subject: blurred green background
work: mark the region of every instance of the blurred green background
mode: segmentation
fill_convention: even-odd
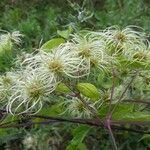
[[[82,0],[84,1],[78,0],[19,0],[0,0],[0,25],[1,29],[4,29],[8,31],[13,31],[18,30],[25,35],[24,40],[24,46],[29,48],[29,46],[36,47],[39,43],[42,38],[45,41],[57,35],[57,30],[62,30],[66,29],[70,26],[76,31],[83,29],[98,30],[103,29],[109,26],[114,25],[119,25],[122,27],[129,25],[135,25],[140,26],[144,28],[146,32],[150,31],[150,0]]]
[[[113,25],[119,25],[120,27],[124,27],[128,25],[136,25],[142,27],[147,33],[149,36],[150,28],[150,0],[82,0],[17,0],[0,0],[0,29],[10,31],[8,32],[19,31],[24,35],[25,35],[22,39],[22,45],[18,48],[17,52],[22,51],[32,52],[34,49],[39,47],[40,41],[44,42],[54,37],[59,37],[61,36],[67,38],[64,34],[67,32],[77,32],[84,29],[93,30],[93,31],[100,30]],[[150,146],[148,143],[147,139],[140,142],[137,141],[143,136],[140,134],[136,134],[130,133],[120,134],[119,132],[117,136],[116,136],[118,144],[120,144],[120,149],[125,150],[148,150]],[[3,137],[3,132],[5,131],[0,131],[0,150],[7,149],[22,149],[21,145],[18,144],[23,138],[27,134],[25,129],[15,129],[13,130],[9,130],[7,136]],[[95,148],[97,150],[107,150],[111,149],[111,144],[108,138],[108,135],[98,135],[96,139],[92,138],[96,132],[95,130],[88,138],[93,144],[96,143]],[[52,136],[47,133],[53,132],[53,127],[48,127],[46,128],[42,127],[38,129],[32,129],[30,133],[36,134],[40,137],[43,142],[43,147],[45,146],[44,143],[46,138],[53,138],[53,134]],[[4,65],[0,64],[0,73],[10,69],[12,66],[11,61],[12,63],[16,55],[14,57],[9,60],[10,62],[8,63],[8,59],[4,59],[5,63],[3,62]],[[60,133],[64,130],[70,133],[70,129],[60,125],[61,129]],[[62,150],[68,141],[64,141],[62,146]],[[66,136],[65,133],[61,135]]]

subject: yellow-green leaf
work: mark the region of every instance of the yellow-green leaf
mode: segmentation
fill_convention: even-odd
[[[86,150],[86,145],[82,145],[84,144],[82,143],[84,139],[88,133],[91,129],[91,127],[84,125],[80,125],[80,126],[74,129],[73,132],[73,138],[68,145],[66,149],[67,150]]]
[[[66,42],[65,41],[63,38],[55,38],[53,39],[52,39],[43,44],[41,48],[43,51],[48,52],[53,48],[55,48],[61,44]]]
[[[93,100],[98,100],[100,97],[100,95],[97,88],[92,84],[90,83],[78,83],[76,87],[77,87],[78,91],[83,95]]]
[[[114,113],[113,116],[112,116],[114,120],[118,120],[133,121],[137,121],[150,122],[150,113],[148,112],[131,112],[133,113],[127,112],[123,112],[125,113]]]
[[[65,93],[71,93],[71,90],[63,83],[59,83],[56,88],[55,90],[56,92]]]
[[[57,30],[57,34],[66,39],[68,39],[73,29],[70,27],[66,30],[64,30],[60,31],[62,30]]]

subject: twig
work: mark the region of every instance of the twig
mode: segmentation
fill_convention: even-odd
[[[131,125],[140,125],[149,126],[150,125],[150,121],[144,121],[146,122],[140,121],[130,121],[118,120],[114,121],[116,120],[112,120],[111,123],[113,125],[128,125],[126,124]]]
[[[118,150],[115,138],[114,136],[110,125],[108,125],[108,128],[110,136],[112,142],[112,146],[113,145],[115,150]]]
[[[137,133],[148,134],[150,134],[150,131],[139,130],[135,129],[122,127],[116,126],[112,126],[112,129],[117,130],[125,131]]]
[[[98,123],[100,122],[97,122],[97,119],[83,119],[79,118],[71,119],[64,119],[56,117],[55,119],[55,117],[41,116],[35,116],[33,117],[37,117],[41,118],[46,119],[45,121],[37,122],[30,122],[22,123],[14,124],[10,124],[10,122],[7,123],[9,124],[5,123],[0,125],[0,128],[12,128],[25,127],[30,125],[41,124],[46,124],[44,125],[55,123],[65,123],[63,122],[71,123],[80,124],[84,124],[97,127],[101,127],[102,126]],[[118,127],[119,123],[118,121],[118,125],[117,124],[117,122],[114,122],[112,126],[112,129],[126,131],[145,134],[150,134],[150,131],[146,131],[133,129],[132,128],[120,127],[119,126]],[[17,119],[16,122],[18,121]]]

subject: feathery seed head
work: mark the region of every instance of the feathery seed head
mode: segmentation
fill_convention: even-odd
[[[13,91],[12,92],[12,87],[14,86],[17,81],[17,72],[15,77],[13,72],[8,72],[7,74],[0,77],[0,102],[2,107],[4,107],[7,103],[7,102]]]
[[[6,44],[7,43],[12,41],[13,42],[17,44],[19,44],[21,41],[20,37],[24,35],[20,34],[20,32],[19,31],[15,31],[11,33],[10,33],[6,31],[4,31],[5,33],[1,35],[0,36],[0,43]]]
[[[34,70],[31,72],[26,76],[26,72],[28,72],[28,70],[25,70],[24,73],[24,77],[21,78],[23,79],[16,84],[18,85],[14,85],[12,88],[14,92],[9,99],[7,106],[7,111],[11,113],[12,114],[20,114],[28,112],[31,113],[37,113],[42,107],[44,100],[47,99],[47,96],[54,91],[57,85],[57,83],[54,77],[52,76],[48,78],[46,76],[42,76],[40,75]]]
[[[80,56],[78,54],[74,49],[74,47],[72,43],[61,44],[58,48],[53,49],[51,52],[47,53],[42,51],[37,54],[30,59],[30,58],[24,61],[29,63],[26,63],[33,68],[36,68],[37,71],[41,72],[41,74],[45,75],[54,74],[54,76],[66,75],[73,78],[78,78],[89,74],[89,72],[90,66],[88,61],[84,59]]]
[[[91,63],[89,64],[96,66],[101,69],[105,69],[107,65],[111,59],[108,59],[108,56],[105,51],[106,45],[104,41],[100,38],[97,38],[96,34],[94,33],[88,33],[85,35],[75,35],[77,34],[73,35],[72,43],[73,42],[75,44],[76,50],[78,53],[78,55],[87,60]]]
[[[110,27],[105,30],[104,29],[103,36],[107,44],[108,44],[111,50],[113,47],[113,52],[116,53],[121,52],[125,53],[128,52],[128,51],[136,46],[143,44],[145,42],[147,42],[146,36],[142,29],[138,27],[134,26],[128,26],[125,28],[121,30],[118,26],[112,26],[114,27]],[[139,31],[136,31],[137,29]],[[136,30],[134,30],[135,28]]]
[[[65,112],[74,117],[79,117],[90,118],[92,117],[92,113],[91,112],[85,105],[81,100],[75,97],[71,98],[73,99],[67,99],[64,103],[64,107],[65,105],[66,110]],[[94,104],[90,103],[87,99],[83,98],[88,102],[88,105],[94,109],[95,109],[95,108]]]

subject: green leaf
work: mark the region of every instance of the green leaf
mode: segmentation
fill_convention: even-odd
[[[59,46],[60,44],[65,43],[65,40],[62,38],[56,38],[52,39],[48,41],[42,45],[41,49],[46,52],[50,52],[51,50],[52,49]]]
[[[39,113],[40,115],[51,116],[56,116],[61,113],[62,113],[61,108],[59,104],[54,104],[56,105],[52,105],[52,106],[47,108],[43,108]]]
[[[0,137],[6,136],[8,133],[7,134],[7,129],[0,128]]]
[[[8,114],[0,123],[0,125],[5,123],[14,121],[18,119],[18,116],[14,116],[10,114]]]
[[[72,28],[70,27],[66,30],[62,30],[64,31],[57,30],[57,34],[66,39],[68,39],[72,31]]]
[[[100,95],[97,88],[92,84],[90,83],[78,83],[76,87],[81,94],[93,100],[98,100],[100,97]]]
[[[127,58],[123,57],[119,57],[118,59],[119,61],[119,65],[120,63],[121,67],[127,67],[131,69],[150,69],[150,64],[145,64],[144,62],[134,61],[128,60]]]
[[[55,104],[55,105],[50,106],[52,107],[45,107],[47,108],[43,107],[42,109],[38,114],[42,116],[52,116],[50,117],[58,116],[61,112],[62,114],[62,110],[59,104]],[[43,120],[44,119],[39,118],[35,118],[31,120],[34,122],[39,122]],[[36,124],[35,127],[39,127],[40,125],[41,124]]]
[[[73,139],[69,142],[71,143],[67,146],[66,150],[86,150],[86,146],[82,143],[85,137],[89,131],[90,131],[91,127],[84,125],[80,125],[80,126],[74,129],[73,134]],[[82,148],[84,149],[81,149]]]
[[[149,122],[150,120],[150,112],[134,112],[134,104],[119,104],[112,116],[112,119],[115,120],[119,120],[124,121],[122,120],[129,121],[142,121]],[[106,105],[105,106],[101,106],[100,110],[99,111],[99,115],[101,118],[105,118],[108,112],[108,107],[110,106]],[[112,106],[113,108],[115,104],[113,104]]]
[[[83,143],[80,143],[78,146],[78,150],[88,150],[87,146]]]
[[[132,70],[132,68],[135,69],[140,69],[141,68],[142,69],[146,67],[146,65],[144,63],[136,61],[132,62],[131,63],[129,66]]]
[[[115,111],[115,113],[120,113],[121,114],[128,113],[132,113],[134,108],[134,104],[119,104]],[[106,114],[107,116],[109,106],[108,105],[104,105],[103,107],[102,105],[99,111],[99,116],[102,117],[106,117]],[[112,104],[112,109],[115,105],[116,104]]]
[[[0,54],[6,52],[8,52],[12,50],[13,45],[11,41],[8,41],[8,42],[0,45]]]
[[[56,92],[65,93],[71,93],[71,90],[63,83],[59,83],[56,88],[55,90]]]
[[[9,114],[9,115],[6,116],[0,123],[0,125],[10,122],[12,122],[18,119],[18,116],[13,116]],[[3,137],[8,135],[7,129],[8,130],[7,128],[2,129],[4,128],[0,128],[0,138],[4,138]]]
[[[150,134],[146,134],[143,136],[142,137],[138,142],[139,142],[145,139],[150,139]]]
[[[129,113],[131,112],[126,112],[122,113],[118,112],[119,113],[114,113],[112,117],[114,121],[115,120],[119,120],[132,121],[139,121],[150,122],[150,112],[135,112]]]
[[[128,103],[124,104],[119,104],[118,107],[117,107],[115,112],[117,112],[118,114],[118,112],[122,113],[126,112],[130,113],[133,112],[134,108],[134,104]],[[115,104],[114,103],[114,105],[115,105]]]

